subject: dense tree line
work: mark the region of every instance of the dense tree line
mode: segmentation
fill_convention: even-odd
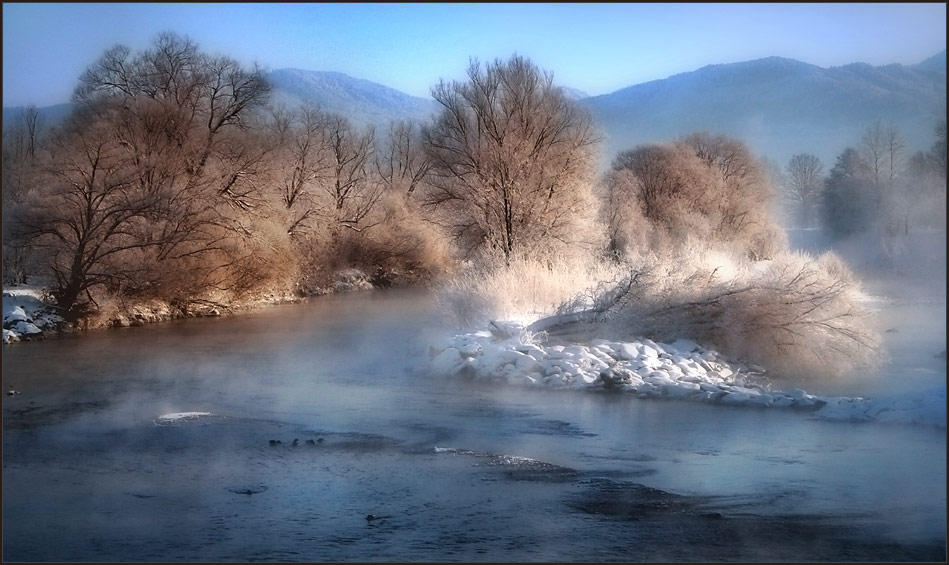
[[[72,321],[98,309],[98,296],[165,300],[183,309],[209,301],[224,304],[270,288],[312,293],[330,287],[336,272],[355,267],[380,284],[429,280],[459,259],[529,256],[553,248],[597,245],[593,191],[597,137],[590,115],[567,98],[547,74],[522,57],[469,66],[469,82],[439,83],[432,93],[443,109],[430,124],[395,123],[382,135],[312,106],[285,108],[269,104],[269,88],[259,68],[246,68],[228,57],[207,55],[190,39],[166,32],[140,54],[116,45],[86,70],[73,94],[74,112],[39,140],[35,111],[4,133],[4,276],[11,281],[24,281],[27,258],[34,260],[34,274],[47,275],[59,310]]]
[[[74,110],[65,121],[40,135],[35,109],[29,109],[20,123],[3,131],[4,277],[8,282],[24,282],[28,273],[46,276],[60,313],[74,321],[96,310],[101,296],[164,300],[183,310],[204,303],[226,304],[260,292],[283,291],[313,292],[330,284],[333,270],[348,266],[405,271],[404,277],[422,277],[441,260],[430,228],[415,219],[413,207],[405,202],[419,180],[419,131],[408,125],[393,129],[383,156],[374,131],[355,128],[346,118],[309,107],[290,110],[269,105],[269,87],[260,68],[245,68],[231,58],[204,54],[193,41],[173,34],[161,34],[149,49],[137,54],[120,45],[109,50],[82,75],[73,95]]]

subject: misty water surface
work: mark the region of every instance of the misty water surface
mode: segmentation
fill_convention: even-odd
[[[501,387],[435,378],[425,373],[429,344],[449,330],[437,325],[431,297],[425,293],[386,292],[335,296],[224,319],[185,320],[138,328],[93,332],[4,348],[3,383],[23,392],[3,399],[3,561],[774,561],[944,561],[946,544],[946,431],[923,426],[819,421],[802,412],[636,399],[630,395]],[[880,324],[933,318],[932,305],[903,304]],[[932,386],[931,371],[890,367],[904,372],[903,387]],[[832,386],[882,391],[886,380],[879,375]],[[904,357],[914,362],[929,344],[903,337]],[[211,413],[190,419],[160,420],[161,415],[185,412]],[[933,343],[945,345],[945,325],[933,322]]]

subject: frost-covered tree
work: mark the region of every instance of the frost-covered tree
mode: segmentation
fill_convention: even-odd
[[[945,180],[947,172],[947,135],[946,120],[942,119],[937,124],[935,130],[936,136],[936,140],[930,149],[928,156],[933,165],[936,172]]]
[[[804,227],[814,227],[817,220],[817,212],[820,206],[821,194],[824,184],[824,167],[820,159],[811,154],[801,153],[792,156],[786,167],[786,174],[788,195],[797,208],[799,226]]]
[[[612,197],[602,203],[610,209],[609,215],[614,217],[610,231],[618,234],[647,228],[630,224],[640,217],[675,240],[680,241],[691,235],[705,236],[711,233],[711,225],[705,218],[703,190],[716,182],[703,161],[689,149],[682,146],[666,144],[647,144],[619,153],[613,161],[610,172],[604,180]],[[635,203],[638,210],[627,209],[628,203]]]
[[[485,251],[501,255],[506,261],[552,248],[569,247],[590,240],[597,135],[591,115],[566,96],[553,82],[553,75],[541,71],[525,57],[515,55],[507,61],[498,60],[483,66],[474,60],[469,66],[467,82],[439,82],[431,92],[441,109],[432,123],[423,128],[423,139],[431,166],[422,199],[465,255]]]
[[[48,250],[58,306],[68,318],[76,318],[96,303],[91,292],[99,286],[116,294],[157,296],[184,303],[205,291],[240,292],[267,279],[266,257],[257,246],[270,247],[264,236],[253,229],[260,224],[258,210],[263,201],[255,181],[267,150],[251,132],[256,110],[264,105],[270,89],[259,68],[246,68],[230,58],[204,54],[192,40],[165,32],[139,54],[121,45],[111,48],[82,74],[73,95],[74,112],[52,137],[44,182],[38,183],[28,224]]]
[[[704,204],[710,211],[707,215],[712,222],[714,240],[734,243],[744,249],[751,257],[762,259],[771,257],[774,253],[785,246],[783,231],[777,224],[773,209],[774,191],[769,179],[758,160],[743,142],[728,136],[699,132],[683,137],[678,143],[691,149],[713,173],[717,182],[705,189]]]
[[[605,182],[612,184],[610,191],[627,190],[629,199],[638,203],[639,211],[651,226],[670,237],[674,243],[682,243],[691,238],[720,242],[735,246],[754,258],[767,258],[783,244],[772,209],[772,193],[770,183],[757,161],[742,143],[726,137],[700,133],[684,138],[672,144],[647,144],[620,153],[614,160]]]

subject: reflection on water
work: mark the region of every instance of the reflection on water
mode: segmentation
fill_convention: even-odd
[[[800,413],[645,400],[610,394],[499,388],[432,378],[423,372],[431,337],[444,330],[433,324],[430,297],[417,292],[329,297],[234,318],[191,320],[20,344],[3,350],[3,380],[24,393],[3,400],[3,557],[4,561],[629,561],[696,560],[913,561],[946,559],[946,432],[923,427],[820,422]]]

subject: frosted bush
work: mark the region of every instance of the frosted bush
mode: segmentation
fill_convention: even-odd
[[[816,257],[794,252],[781,252],[773,260],[755,262],[701,253],[691,257],[677,256],[674,265],[667,262],[631,266],[631,273],[622,286],[624,291],[604,313],[613,332],[631,335],[643,335],[660,341],[685,337],[716,348],[732,358],[761,365],[776,375],[803,377],[833,376],[858,368],[869,368],[879,363],[879,337],[868,329],[867,319],[872,313],[862,305],[859,285],[847,267],[836,255],[829,253]]]
[[[554,259],[518,259],[505,264],[501,261],[485,261],[469,264],[452,278],[436,289],[436,297],[446,314],[461,328],[486,327],[493,320],[519,321],[526,325],[534,320],[554,314],[565,302],[590,303],[594,298],[598,283],[615,283],[625,274],[616,265],[592,260],[586,257],[561,257]]]

